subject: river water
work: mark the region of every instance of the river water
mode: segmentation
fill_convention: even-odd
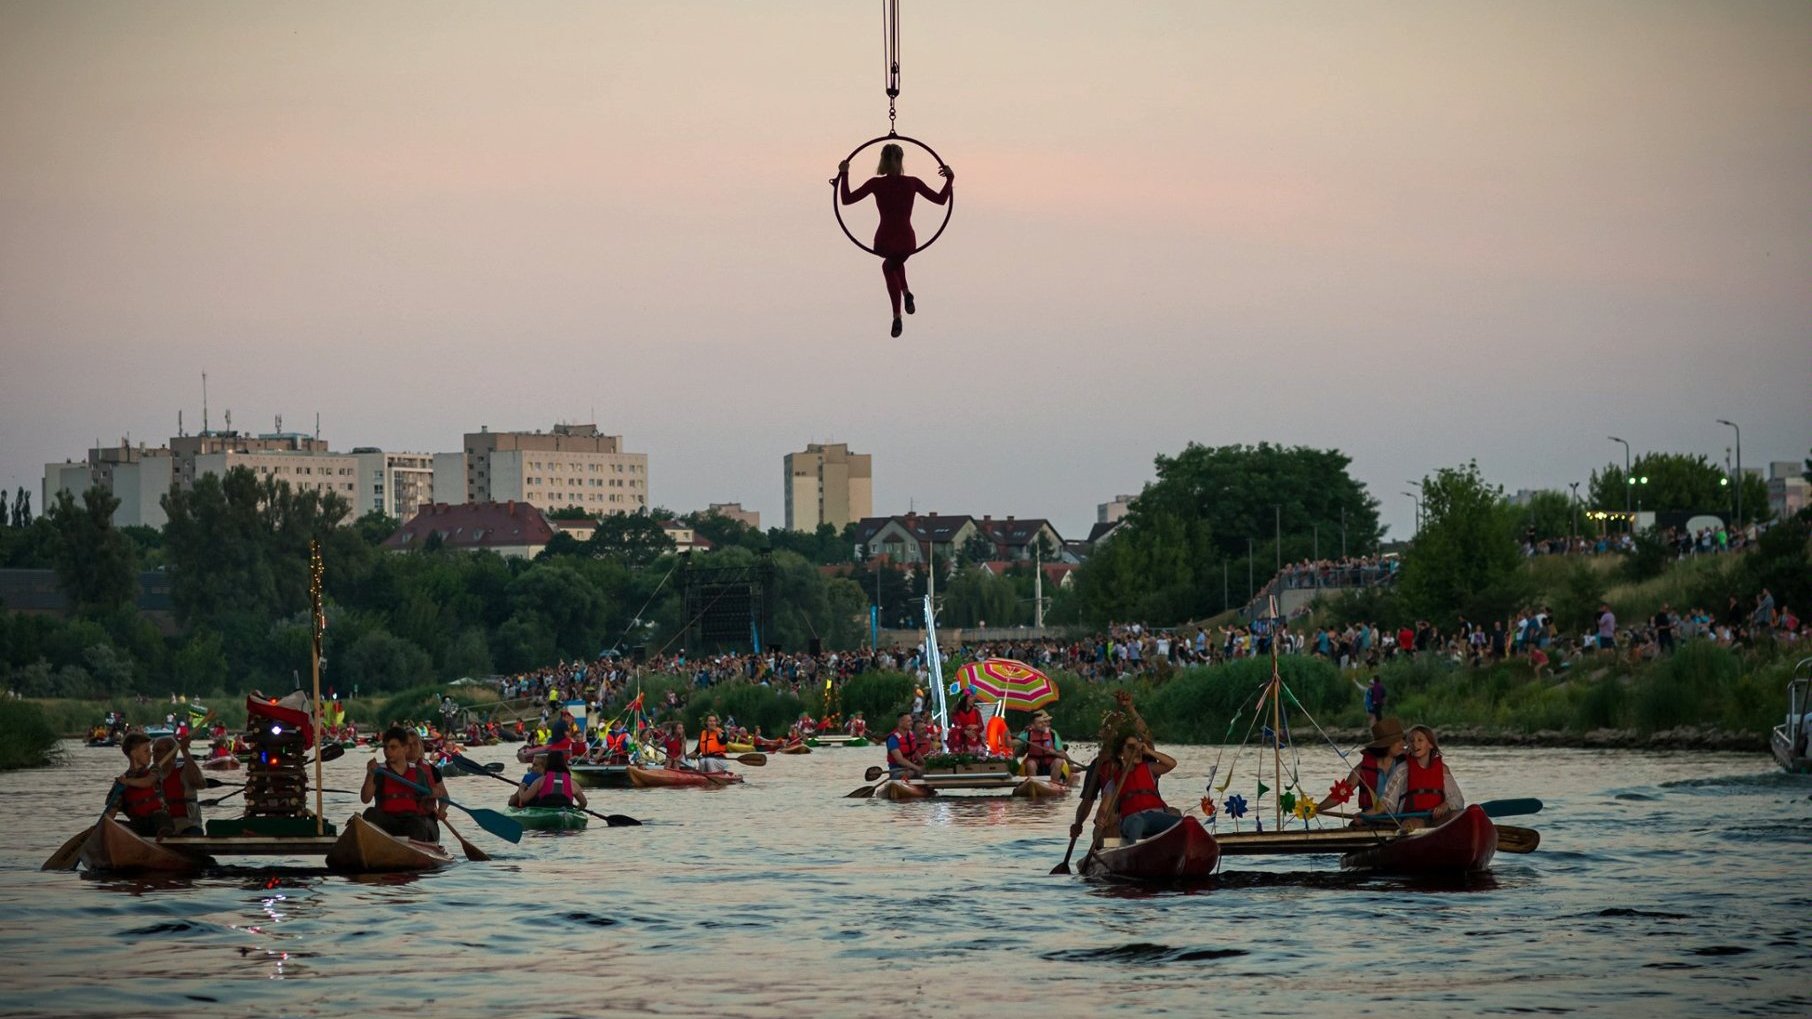
[[[432,1014],[733,1016],[1224,1014],[1812,1014],[1812,780],[1781,775],[1766,755],[1454,748],[1448,758],[1471,800],[1540,796],[1545,812],[1515,821],[1543,832],[1539,852],[1498,856],[1490,875],[1444,886],[1342,875],[1335,858],[1229,859],[1214,884],[1190,890],[1143,891],[1047,874],[1062,856],[1074,803],[952,798],[906,803],[844,798],[879,751],[842,749],[773,759],[744,785],[718,790],[592,790],[593,809],[634,815],[649,824],[498,842],[468,822],[460,830],[496,857],[424,875],[346,878],[296,859],[277,869],[239,865],[188,879],[135,880],[36,870],[102,798],[120,752],[70,746],[59,768],[0,774],[0,1015],[370,1015],[393,1008]],[[1185,748],[1163,791],[1177,805],[1196,801],[1215,748]],[[473,805],[500,807],[507,787],[476,777],[449,781],[454,796]],[[327,765],[328,787],[357,789],[363,752]],[[329,796],[330,817],[353,813],[351,798]],[[483,761],[510,757],[500,746],[474,752]]]

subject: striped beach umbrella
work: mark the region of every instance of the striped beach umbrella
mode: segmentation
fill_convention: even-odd
[[[1006,709],[1030,712],[1059,699],[1058,687],[1046,674],[1022,662],[1004,658],[988,658],[964,665],[958,672],[958,681],[973,690],[977,699],[983,702],[1000,702]]]

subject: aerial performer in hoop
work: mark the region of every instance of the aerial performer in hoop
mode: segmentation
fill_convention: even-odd
[[[917,308],[905,275],[905,260],[934,243],[948,225],[953,196],[954,172],[927,144],[900,134],[894,129],[895,101],[899,93],[899,55],[898,0],[883,0],[885,77],[890,127],[888,135],[863,143],[839,163],[837,176],[830,180],[834,188],[833,206],[839,225],[854,244],[882,259],[882,270],[892,310],[891,337],[902,335],[902,312],[913,315]],[[840,208],[873,196],[879,220],[872,245],[863,245],[843,221]],[[918,178],[904,173],[904,149],[900,142],[915,144],[931,156],[945,182],[941,190],[934,191]],[[930,239],[919,245],[911,220],[914,203],[918,195],[946,208],[944,219]],[[864,149],[883,142],[875,175],[852,192],[849,185],[848,173],[851,160]]]

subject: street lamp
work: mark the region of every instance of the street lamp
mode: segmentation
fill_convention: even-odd
[[[1736,523],[1739,528],[1743,527],[1742,500],[1742,486],[1741,435],[1739,426],[1732,421],[1724,419],[1717,419],[1717,423],[1732,427],[1736,435],[1736,467],[1735,471],[1736,483]]]
[[[1577,539],[1578,501],[1577,491],[1581,482],[1575,481],[1569,484],[1572,491],[1572,500],[1570,506],[1570,538]]]
[[[1626,481],[1630,478],[1631,466],[1631,459],[1630,446],[1627,441],[1615,436],[1607,436],[1609,440],[1623,445],[1626,459],[1626,466],[1625,473]],[[1631,493],[1626,483],[1626,505],[1625,509],[1627,526],[1627,517],[1631,510]]]
[[[1408,492],[1403,492],[1402,494],[1412,499],[1415,507],[1415,531],[1412,538],[1419,534],[1419,530],[1421,525],[1421,501],[1414,493]]]

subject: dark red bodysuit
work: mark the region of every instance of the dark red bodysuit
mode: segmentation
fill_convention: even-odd
[[[911,224],[911,215],[915,196],[920,195],[937,204],[943,205],[949,200],[951,184],[947,180],[943,191],[933,191],[919,178],[903,175],[875,176],[851,193],[846,175],[840,181],[840,201],[846,206],[872,194],[875,199],[879,220],[872,247],[883,259],[882,267],[894,317],[901,316],[901,295],[908,290],[903,262],[916,250],[916,237]]]

